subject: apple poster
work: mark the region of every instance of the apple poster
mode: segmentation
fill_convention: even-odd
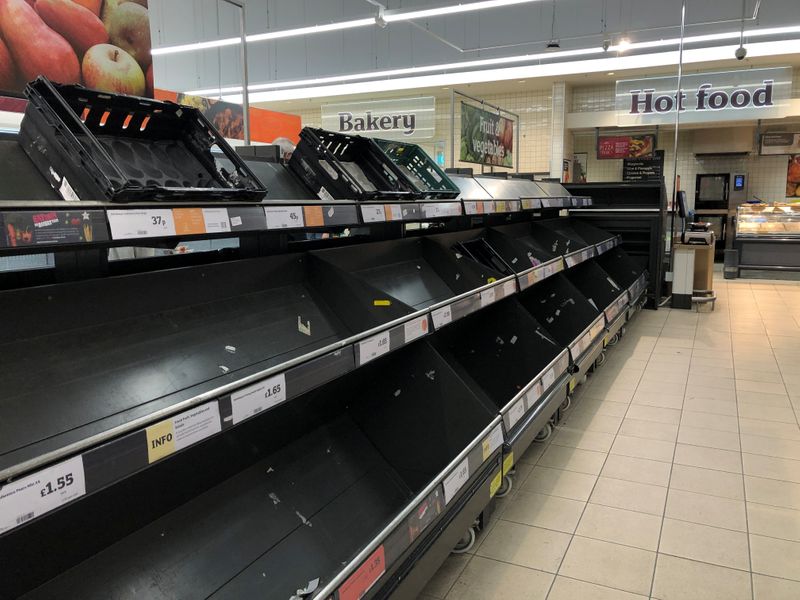
[[[65,84],[82,84],[89,88],[115,93],[139,96],[153,97],[153,79],[151,59],[151,45],[148,0],[0,0],[0,93],[20,94],[28,82],[42,74],[54,82]]]

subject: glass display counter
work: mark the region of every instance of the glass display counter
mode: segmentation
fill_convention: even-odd
[[[738,252],[738,269],[796,271],[800,271],[800,203],[792,204],[745,204],[737,207],[736,232],[734,245]]]

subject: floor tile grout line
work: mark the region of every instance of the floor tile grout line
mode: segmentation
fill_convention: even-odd
[[[755,600],[755,590],[753,572],[753,567],[750,531],[749,528],[749,512],[747,506],[747,489],[745,477],[741,425],[740,419],[741,417],[740,405],[738,395],[738,388],[734,385],[734,399],[736,403],[737,418],[739,433],[738,432],[740,450],[739,456],[742,473],[741,481],[744,503],[747,549],[748,560],[750,575],[751,599]],[[732,336],[731,341],[731,353],[734,354],[735,342]],[[729,320],[730,322],[733,318],[729,309],[727,309]],[[736,374],[736,362],[734,362],[734,377]]]
[[[664,504],[656,549],[656,554],[653,569],[650,588],[648,596],[652,598],[654,591],[655,583],[662,538],[667,507],[669,500],[670,488],[671,481],[678,445],[676,443],[673,449],[672,461],[670,465],[668,480],[667,492],[665,495]],[[686,389],[688,385],[688,377],[684,385],[683,397],[681,405],[681,417],[679,423],[679,428],[683,418],[683,412],[686,400]],[[692,348],[689,355],[689,363],[691,366],[691,359],[694,354],[694,349]],[[697,331],[695,326],[695,338],[696,340]]]

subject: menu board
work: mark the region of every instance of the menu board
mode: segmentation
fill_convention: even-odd
[[[649,158],[627,158],[623,159],[623,181],[628,182],[642,182],[661,181],[663,177],[664,165],[664,150],[657,150],[653,156]]]
[[[761,140],[760,155],[790,155],[800,153],[800,133],[766,133],[761,135]]]
[[[612,159],[635,158],[650,156],[654,152],[656,145],[656,139],[655,135],[649,134],[644,135],[614,136],[599,136],[597,143],[597,159]]]

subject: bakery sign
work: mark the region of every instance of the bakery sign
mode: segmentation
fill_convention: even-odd
[[[695,123],[782,117],[790,99],[792,80],[792,67],[780,67],[684,75],[678,92],[678,77],[665,77],[616,81],[616,101],[617,125],[622,126],[632,126],[674,123],[676,118],[675,110],[680,110],[681,123]]]
[[[435,130],[435,100],[433,96],[335,104],[326,104],[322,106],[322,128],[330,131],[396,140],[431,139]]]

